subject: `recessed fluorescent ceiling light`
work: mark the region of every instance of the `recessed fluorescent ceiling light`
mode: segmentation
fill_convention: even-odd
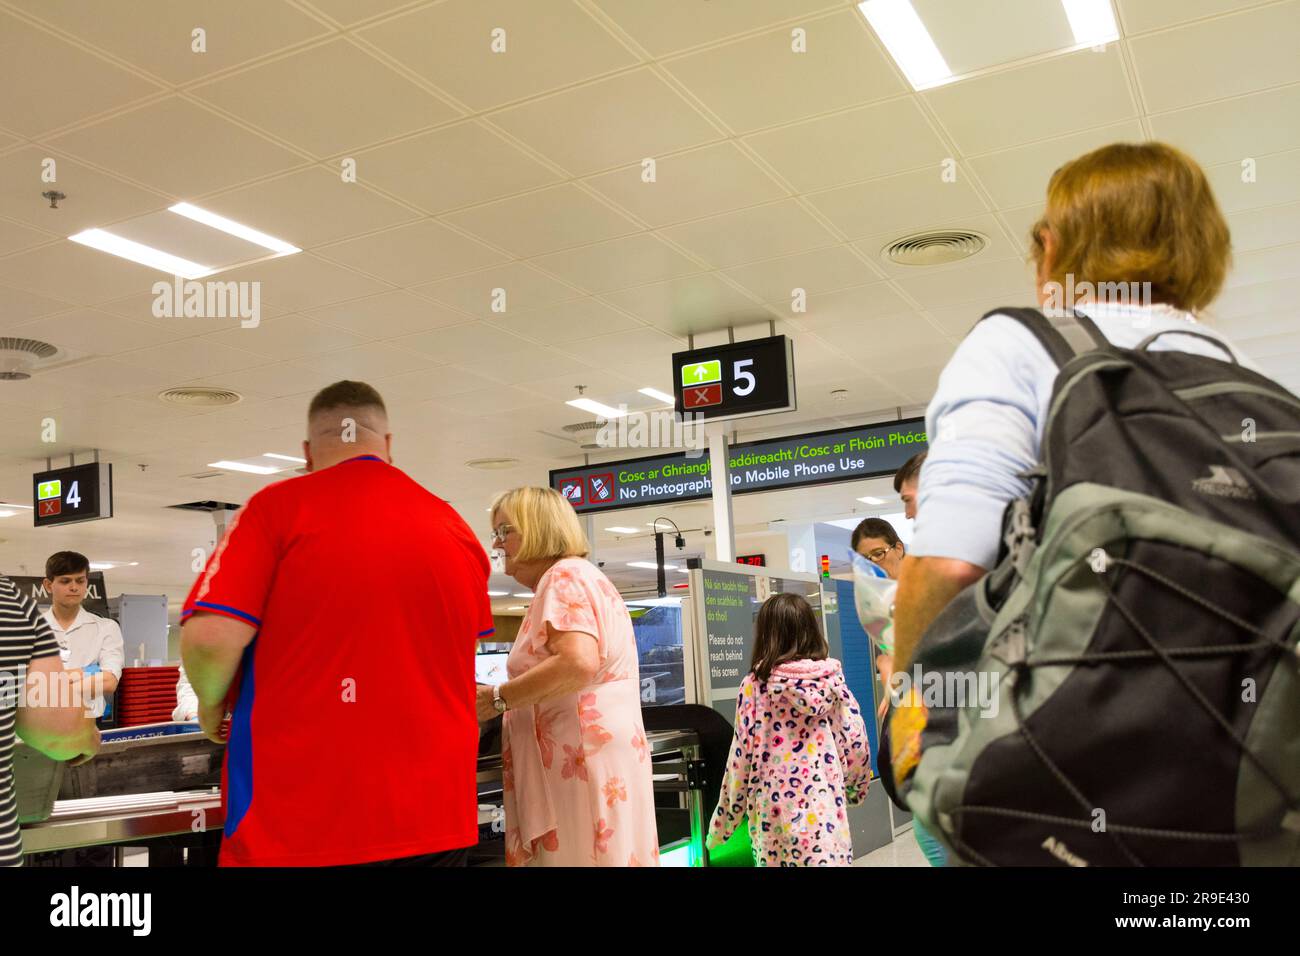
[[[535,595],[529,592],[516,592],[512,595],[518,598],[533,598]]]
[[[120,567],[134,566],[138,566],[139,562],[94,561],[90,561],[88,567],[92,570],[107,570]]]
[[[263,247],[281,255],[293,254],[301,251],[298,247],[234,221],[187,203],[180,203],[168,208],[170,211],[236,237]]]
[[[638,390],[642,394],[667,404],[675,405],[675,399],[674,397],[656,389],[647,387]]]
[[[509,592],[503,591],[496,591],[490,590],[486,593],[491,597],[500,597],[509,596]]]
[[[886,503],[884,499],[872,496],[865,496],[857,499],[858,501],[872,505],[882,505]]]
[[[113,234],[101,229],[89,229],[68,237],[72,241],[186,279],[197,279],[212,274],[214,270],[210,268]]]
[[[268,475],[276,473],[282,469],[272,467],[252,465],[237,461],[222,460],[216,462],[208,463],[208,467],[217,468],[260,475]]]
[[[263,453],[262,457],[269,458],[303,464],[306,464],[306,459],[293,456],[282,455],[275,453]]]
[[[585,398],[580,398],[566,401],[566,404],[608,419],[623,417],[627,414],[626,410],[619,409]]]
[[[658,565],[651,562],[628,562],[627,566],[637,568],[644,569],[657,570]],[[664,565],[665,570],[678,570],[677,566],[668,564]]]
[[[614,526],[603,529],[609,532],[623,534],[629,534],[636,533],[640,530],[638,528]]]
[[[4,503],[0,503],[0,518],[11,517],[18,515],[23,511],[29,511],[33,510],[31,506],[16,504]]]
[[[1080,45],[1098,45],[1117,40],[1119,35],[1109,0],[1062,0],[1069,23],[1075,39]]]
[[[914,88],[920,90],[939,85],[951,77],[952,73],[940,51],[909,0],[863,0],[858,7]]]

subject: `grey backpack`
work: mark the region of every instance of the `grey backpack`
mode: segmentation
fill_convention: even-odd
[[[1059,366],[1038,466],[1030,476],[1032,492],[1007,507],[999,565],[949,606],[922,638],[916,656],[915,705],[892,709],[881,770],[891,796],[914,812],[949,849],[952,861],[983,865],[1296,865],[1300,859],[1300,398],[1236,362],[1176,351],[1149,351],[1151,337],[1131,350],[1111,345],[1085,315],[1073,316],[1095,346],[1076,355],[1059,330],[1034,309],[998,309],[1030,328]]]

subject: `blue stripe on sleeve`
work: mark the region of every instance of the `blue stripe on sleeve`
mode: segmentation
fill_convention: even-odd
[[[195,609],[202,608],[208,610],[225,613],[242,619],[247,621],[260,629],[261,623],[259,619],[254,616],[236,608],[207,602],[195,602]]]

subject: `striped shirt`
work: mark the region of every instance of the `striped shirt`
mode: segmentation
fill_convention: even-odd
[[[47,623],[43,620],[31,598],[23,594],[8,578],[0,576],[0,866],[22,866],[22,846],[19,828],[13,768],[17,706],[24,686],[28,666],[35,659],[59,655],[59,647]]]

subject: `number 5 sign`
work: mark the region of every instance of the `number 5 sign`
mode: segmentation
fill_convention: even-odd
[[[676,411],[708,420],[731,419],[793,410],[797,407],[794,376],[793,345],[785,335],[738,342],[673,354]]]

